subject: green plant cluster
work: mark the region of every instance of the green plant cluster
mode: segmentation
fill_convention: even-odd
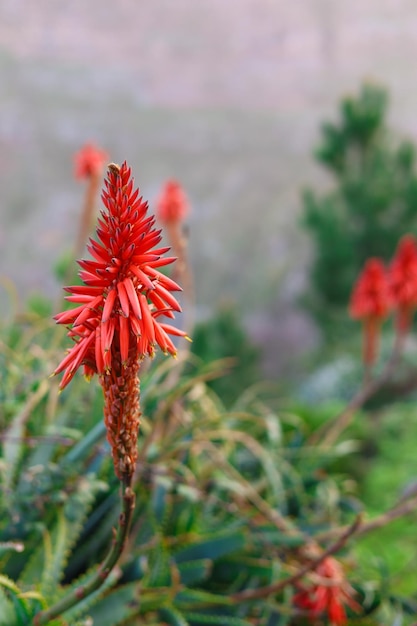
[[[141,392],[143,411],[138,468],[135,484],[137,503],[129,545],[122,561],[99,590],[50,623],[55,626],[96,624],[102,626],[164,625],[181,626],[305,625],[306,621],[293,607],[291,585],[278,593],[240,601],[234,596],[244,590],[255,590],[286,579],[299,567],[299,551],[306,541],[350,520],[362,508],[347,477],[334,469],[343,457],[350,454],[353,447],[343,442],[326,451],[308,445],[309,420],[289,411],[272,409],[256,388],[244,391],[229,409],[205,382],[222,373],[224,360],[203,364],[191,355],[187,369],[181,361],[159,361],[143,369]],[[103,424],[101,389],[93,382],[87,385],[80,375],[59,397],[56,382],[48,378],[61,351],[59,331],[46,319],[33,312],[1,328],[0,389],[2,448],[0,459],[0,626],[31,625],[35,613],[60,599],[70,589],[79,588],[89,580],[98,562],[104,557],[119,511],[118,483],[114,475]],[[411,602],[389,592],[387,579],[370,585],[353,571],[351,577],[361,602],[363,615],[351,615],[354,624],[380,624],[377,615],[382,606],[407,614],[416,608]]]
[[[325,167],[333,182],[333,188],[326,193],[309,190],[304,192],[303,224],[313,240],[313,259],[310,276],[311,289],[306,299],[307,305],[325,332],[331,333],[333,328],[340,334],[342,326],[346,326],[344,313],[353,284],[366,259],[377,256],[387,261],[391,258],[401,236],[407,233],[417,234],[417,191],[416,148],[410,141],[394,142],[386,124],[388,93],[382,88],[371,84],[363,86],[357,97],[347,97],[341,101],[338,121],[323,123],[321,141],[315,153],[318,162]]]

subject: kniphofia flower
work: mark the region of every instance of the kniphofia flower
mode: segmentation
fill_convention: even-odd
[[[407,332],[411,325],[414,312],[417,307],[417,246],[416,239],[411,235],[405,235],[400,241],[389,269],[389,274],[391,293],[395,308],[397,311],[397,325],[399,332],[403,334]]]
[[[107,163],[109,158],[106,152],[93,144],[87,143],[74,155],[74,169],[75,177],[80,179],[96,175],[97,176],[101,176],[105,163]]]
[[[97,239],[90,239],[87,248],[93,259],[77,261],[81,267],[80,277],[85,284],[64,288],[70,295],[65,298],[78,306],[55,316],[57,323],[69,326],[68,336],[75,342],[54,373],[65,371],[59,387],[63,390],[81,365],[87,378],[97,374],[103,388],[105,404],[104,411],[107,434],[112,450],[116,473],[121,478],[132,474],[137,456],[136,447],[140,413],[139,400],[139,365],[146,355],[153,356],[157,344],[164,353],[176,355],[176,349],[170,335],[185,336],[184,332],[165,322],[160,318],[174,318],[174,312],[182,310],[172,293],[181,289],[176,283],[158,270],[173,262],[176,258],[163,256],[170,248],[157,247],[161,240],[161,231],[154,228],[154,217],[147,215],[148,206],[139,195],[139,189],[134,190],[130,168],[125,163],[120,167],[113,164],[109,165],[102,198],[105,209],[98,220]]]
[[[354,286],[352,293],[349,307],[351,316],[355,319],[359,319],[363,321],[363,353],[364,363],[368,366],[373,364],[377,356],[378,344],[381,323],[388,314],[392,305],[391,301],[387,274],[383,262],[377,258],[371,258],[366,263]]]
[[[342,626],[347,623],[347,619],[345,606],[349,606],[353,611],[360,611],[360,607],[357,602],[353,599],[354,591],[347,581],[344,574],[341,564],[334,558],[330,556],[325,559],[319,564],[314,573],[314,581],[311,585],[304,587],[294,596],[293,601],[298,608],[305,610],[312,621],[326,614],[331,626]]]
[[[157,216],[161,223],[182,222],[189,212],[189,204],[185,192],[179,183],[175,180],[171,179],[166,182],[157,201]]]

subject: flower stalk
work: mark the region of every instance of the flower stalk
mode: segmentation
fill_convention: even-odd
[[[108,159],[107,153],[92,144],[85,144],[76,154],[74,159],[75,171],[75,177],[78,179],[86,179],[87,183],[82,211],[75,246],[75,258],[81,255],[92,227],[94,217],[96,201],[103,171],[104,165]]]
[[[193,326],[194,294],[193,278],[188,260],[188,234],[184,222],[190,210],[190,205],[188,199],[184,190],[178,181],[170,178],[164,185],[157,201],[157,217],[159,221],[164,227],[173,252],[177,258],[177,262],[174,270],[173,277],[176,281],[180,282],[184,290],[184,298],[187,302],[186,312],[188,317],[184,320],[186,330],[191,331]]]

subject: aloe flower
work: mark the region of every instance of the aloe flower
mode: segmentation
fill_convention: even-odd
[[[170,335],[185,336],[184,332],[165,322],[160,318],[174,318],[174,312],[182,310],[172,293],[181,289],[174,281],[160,272],[160,268],[173,262],[176,258],[163,256],[170,248],[157,248],[161,238],[161,231],[154,228],[154,217],[147,215],[148,206],[139,195],[139,189],[134,190],[130,168],[124,162],[121,167],[113,164],[109,165],[102,198],[105,209],[98,220],[97,239],[90,239],[87,248],[93,259],[77,261],[81,268],[80,276],[84,284],[64,288],[69,294],[67,300],[79,306],[55,315],[57,323],[69,326],[68,335],[75,343],[54,373],[64,372],[59,388],[64,389],[81,365],[88,380],[97,373],[103,389],[105,405],[104,410],[108,441],[111,445],[116,474],[122,479],[133,473],[137,456],[136,448],[140,414],[139,399],[139,365],[146,355],[153,356],[157,345],[164,352],[175,356],[176,350]]]
[[[365,365],[369,366],[374,363],[377,355],[380,330],[381,323],[390,311],[392,304],[390,294],[387,274],[383,262],[377,258],[371,258],[366,263],[354,286],[352,293],[349,307],[351,317],[355,319],[359,319],[363,321],[364,338],[363,349],[363,356]]]
[[[182,222],[189,212],[189,204],[185,192],[179,183],[175,180],[171,179],[166,182],[157,201],[157,216],[160,222],[164,224],[175,222]]]
[[[293,598],[294,605],[308,612],[309,619],[313,620],[327,614],[328,621],[331,626],[342,626],[347,623],[347,619],[345,606],[349,606],[353,611],[360,611],[360,607],[357,602],[353,600],[354,590],[347,582],[341,565],[334,557],[327,557],[320,564],[315,571],[314,582],[307,587],[303,587]]]
[[[93,144],[87,143],[74,155],[74,171],[75,177],[79,179],[101,174],[105,163],[108,162],[108,156],[106,152]]]
[[[411,326],[413,315],[417,307],[417,243],[415,238],[411,235],[405,235],[400,241],[389,269],[389,274],[391,293],[395,308],[397,312],[397,326],[400,333],[405,334]]]

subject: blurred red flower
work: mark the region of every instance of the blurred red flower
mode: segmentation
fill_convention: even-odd
[[[189,211],[189,204],[185,192],[179,183],[174,180],[168,180],[165,184],[157,201],[157,216],[161,223],[178,222],[183,221]]]
[[[334,557],[328,557],[319,564],[315,571],[316,579],[311,586],[303,589],[294,596],[293,600],[295,605],[299,608],[307,611],[309,617],[312,621],[326,613],[332,626],[342,626],[347,623],[347,618],[345,610],[345,606],[349,606],[353,611],[360,611],[360,606],[353,599],[354,590],[348,583],[345,578],[343,570],[339,562]]]
[[[399,242],[396,252],[389,269],[389,275],[391,294],[397,314],[397,325],[400,332],[403,333],[407,332],[412,322],[412,318],[417,305],[417,245],[415,237],[411,235],[405,235]]]
[[[100,149],[93,144],[87,143],[74,155],[74,171],[76,179],[86,178],[93,175],[100,176],[102,172],[105,163],[107,163],[109,159],[108,155],[105,151]]]
[[[364,326],[364,360],[365,364],[370,365],[375,361],[377,350],[377,344],[381,322],[387,315],[392,307],[392,303],[389,286],[388,277],[383,262],[377,258],[371,258],[366,263],[354,286],[351,297],[349,308],[351,317],[355,319],[362,319]]]

